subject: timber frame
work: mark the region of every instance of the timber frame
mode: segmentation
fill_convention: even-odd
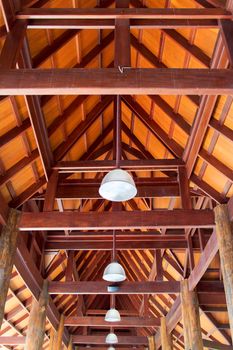
[[[233,231],[233,173],[231,160],[221,159],[213,152],[220,136],[232,147],[233,139],[232,120],[233,84],[233,0],[190,0],[191,8],[177,8],[168,0],[162,8],[147,7],[147,1],[133,0],[98,0],[93,8],[78,7],[75,0],[72,8],[55,8],[45,0],[0,0],[3,20],[0,35],[4,39],[0,56],[0,115],[5,113],[1,106],[10,101],[17,125],[0,135],[0,149],[10,148],[11,141],[21,136],[28,154],[4,169],[0,161],[0,197],[1,253],[11,252],[5,265],[0,262],[0,267],[8,272],[3,281],[4,289],[9,294],[0,296],[3,327],[0,331],[0,347],[7,349],[40,349],[43,343],[44,349],[61,350],[63,346],[68,349],[105,348],[105,337],[110,326],[104,319],[107,309],[116,303],[123,319],[113,327],[119,338],[120,349],[172,349],[194,349],[188,329],[199,335],[198,350],[204,347],[222,350],[232,350],[233,332],[233,307],[231,298],[233,289]],[[136,198],[120,205],[102,200],[98,191],[103,175],[116,167],[117,154],[120,155],[119,167],[132,173],[138,190]],[[85,51],[79,60],[67,68],[58,64],[60,51],[73,40],[80,41],[80,33],[92,33],[98,32],[98,43]],[[101,281],[103,269],[111,260],[113,229],[117,236],[116,247],[119,261],[125,269],[128,278],[114,294],[108,291],[106,282]],[[185,51],[184,67],[179,68],[171,66],[163,58],[166,37]],[[195,43],[195,36],[199,29],[216,33],[211,57]],[[152,52],[142,40],[142,32],[161,31],[159,53]],[[21,191],[15,191],[12,184],[21,171],[30,168],[34,181]],[[46,33],[50,45],[40,47],[32,54],[32,33]],[[196,113],[191,122],[181,114],[182,97]],[[204,176],[208,166],[219,174],[221,184]],[[121,112],[121,142],[116,143],[116,114]],[[59,113],[50,119],[48,105],[57,100]],[[80,156],[72,157],[74,149],[80,154],[78,144],[84,139],[87,146],[89,137],[91,141]],[[144,66],[136,63],[133,67],[133,50],[147,62]],[[77,125],[71,117],[86,108],[87,112]],[[196,329],[185,313],[186,300],[191,306],[188,312],[195,321]],[[165,121],[153,118],[154,108],[159,108]],[[101,120],[101,133],[90,133]],[[27,136],[31,131],[35,146],[32,150]],[[191,38],[187,39],[179,30],[190,30]],[[18,306],[3,308],[15,298]],[[176,100],[173,107],[167,101],[167,95]],[[140,136],[140,128],[148,133],[145,140]],[[42,330],[42,338],[34,339],[38,329]],[[156,147],[149,147],[150,137],[154,138]],[[20,120],[20,114],[24,107],[27,117]],[[65,136],[59,142],[55,141],[61,131]],[[155,155],[154,150],[157,146],[163,156]],[[165,126],[167,118],[171,121],[170,129]],[[98,67],[90,65],[98,58]],[[72,101],[62,105],[62,98]],[[214,113],[219,110],[220,118],[215,118]],[[52,39],[56,30],[61,34]],[[25,104],[18,103],[23,95]],[[25,314],[17,319],[18,311]],[[108,49],[108,60],[103,58]],[[117,98],[121,103],[117,111]],[[230,322],[221,323],[226,317]],[[26,299],[20,297],[25,291]],[[179,134],[174,136],[175,127]],[[192,58],[195,63],[189,67]],[[12,239],[12,231],[17,238]],[[51,58],[51,67],[47,62]]]

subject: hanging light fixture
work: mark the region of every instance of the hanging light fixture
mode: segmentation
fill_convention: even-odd
[[[117,168],[111,171],[105,175],[102,181],[99,189],[99,193],[102,198],[115,202],[120,202],[129,200],[135,197],[137,193],[137,189],[134,181],[131,175],[127,171],[120,169],[121,147],[121,119],[120,110],[121,112],[120,103],[120,97],[118,94],[117,99],[117,105],[116,128],[116,166]]]
[[[110,350],[114,350],[116,349],[112,346],[111,346],[107,349]]]
[[[107,312],[105,316],[105,321],[110,322],[119,322],[121,321],[121,317],[119,311],[114,308],[110,308]]]
[[[116,334],[112,332],[107,335],[105,340],[106,344],[117,344],[118,342],[118,338]]]
[[[116,260],[116,234],[114,229],[113,234],[113,261],[108,265],[107,266],[104,271],[103,278],[105,281],[112,282],[122,282],[126,279],[126,275],[124,269]]]

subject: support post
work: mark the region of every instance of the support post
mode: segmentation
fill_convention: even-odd
[[[185,350],[203,350],[203,346],[201,330],[200,322],[199,309],[198,301],[197,296],[195,291],[189,291],[188,280],[186,279],[181,282],[181,299],[182,309],[183,321]]]
[[[230,220],[230,218],[227,205],[219,205],[214,208],[215,219],[216,225],[216,231],[218,242],[222,273],[227,305],[230,326],[232,341],[233,339],[233,224]]]
[[[149,350],[156,350],[155,341],[155,340],[154,336],[149,336],[148,338]]]
[[[161,320],[161,338],[162,350],[172,350],[172,341],[171,334],[169,334],[166,325],[166,317],[162,317]]]
[[[0,239],[0,298],[0,327],[1,327],[4,315],[4,311],[6,299],[10,281],[11,274],[13,266],[16,249],[18,230],[17,225],[20,213],[12,208],[9,212],[8,220],[5,226],[3,226]]]
[[[48,302],[49,297],[48,292],[48,283],[45,279],[43,286],[38,302],[37,300],[33,300],[32,307],[30,313],[27,332],[25,345],[24,350],[41,350],[43,345],[45,333],[46,313]]]
[[[55,339],[54,346],[53,350],[61,350],[62,348],[62,338],[64,330],[64,315],[62,314],[60,318],[59,326],[58,329]]]
[[[49,350],[53,350],[54,348],[55,334],[55,332],[53,328],[52,328],[50,332],[50,337],[49,346]]]
[[[69,342],[67,350],[73,350],[72,336],[70,336]]]

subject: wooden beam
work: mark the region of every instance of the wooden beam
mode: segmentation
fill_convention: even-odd
[[[62,19],[33,19],[28,21],[28,29],[71,29],[75,30],[82,29],[115,29],[115,19],[87,19],[89,20],[81,19],[70,19],[69,21]],[[130,28],[141,29],[162,29],[193,28],[219,28],[218,20],[214,19],[130,19]]]
[[[71,282],[49,282],[49,294],[71,294],[76,295],[101,294],[108,295],[112,293],[107,291],[107,286],[110,284],[106,282],[79,281]],[[179,282],[173,281],[165,282],[158,281],[154,282],[125,282],[121,284],[118,291],[113,293],[118,295],[126,294],[124,295],[133,294],[168,294],[179,293],[180,289],[180,285]]]
[[[165,95],[193,95],[191,94],[217,95],[221,94],[228,95],[232,94],[233,90],[232,82],[233,78],[233,73],[231,70],[217,69],[155,69],[145,69],[133,68],[124,70],[124,75],[116,68],[89,69],[82,68],[78,69],[36,69],[0,70],[0,94],[4,96],[9,95],[80,95],[103,95],[107,94],[116,95],[122,95],[129,94],[133,95],[144,94],[152,95],[156,94]]]
[[[105,339],[107,334],[105,335],[91,335],[87,336],[79,335],[73,335],[72,337],[74,345],[75,344],[79,344],[100,345],[105,344]],[[131,345],[129,346],[138,345],[148,345],[148,342],[147,337],[137,336],[118,336],[118,344],[121,345]]]
[[[160,252],[160,249],[173,249],[182,250],[187,248],[187,241],[185,237],[181,236],[156,236],[154,237],[145,235],[138,238],[136,233],[134,236],[128,235],[121,237],[117,236],[116,248],[119,250],[135,250],[156,249],[156,251]],[[112,237],[101,237],[101,234],[91,238],[89,234],[82,238],[66,237],[57,236],[49,238],[48,236],[45,246],[45,251],[49,251],[66,250],[70,251],[75,250],[75,251],[82,250],[110,251],[112,250]],[[158,271],[158,276],[162,281],[162,268],[161,270],[158,260],[160,259],[156,259],[156,267]],[[200,245],[198,239],[195,239],[193,243],[193,249],[199,249]]]
[[[6,299],[10,281],[15,255],[17,242],[18,230],[17,226],[20,214],[17,210],[11,209],[8,217],[6,225],[2,229],[0,239],[0,257],[1,255],[0,264],[0,272],[1,270],[0,279],[0,327],[1,327],[4,315],[4,311]]]
[[[231,334],[232,342],[233,340],[233,297],[232,299],[233,293],[233,228],[228,211],[227,205],[219,205],[214,208],[216,226],[216,230],[219,248],[219,252],[221,264],[221,268],[226,296],[227,305]]]
[[[232,42],[233,30],[233,22],[231,21],[225,20],[221,20],[220,22],[221,28],[221,32],[222,36],[227,52],[229,60],[231,67],[233,67],[233,46]]]
[[[26,31],[27,23],[26,21],[16,21],[13,26],[10,32],[8,33],[3,46],[0,57],[0,69],[12,69],[16,67],[16,64],[18,60],[20,51]]]
[[[32,213],[26,212],[22,213],[21,219],[19,223],[19,228],[21,231],[54,230],[63,230],[65,229],[74,230],[110,229],[127,229],[131,228],[138,229],[145,228],[149,229],[162,228],[181,228],[204,227],[209,228],[214,227],[214,216],[212,210],[175,210],[171,213],[166,210],[159,210],[157,211],[149,211],[115,212],[90,212],[86,213],[70,212],[46,212]]]
[[[48,291],[48,282],[44,281],[43,287],[38,300],[33,300],[32,306],[29,318],[26,338],[24,350],[39,350],[43,347],[45,332],[46,316],[46,312],[49,298]]]
[[[203,344],[205,348],[216,350],[233,350],[233,346],[223,344],[215,341],[211,341],[206,339],[203,339]]]
[[[81,185],[69,185],[63,184],[65,185],[59,185],[57,189],[56,195],[56,199],[64,199],[62,200],[69,199],[97,199],[101,198],[99,191],[99,185],[93,185],[89,186]],[[161,183],[157,183],[145,185],[137,185],[137,191],[136,198],[140,198],[144,197],[148,198],[161,197],[179,197],[179,189],[178,184],[172,183],[166,185]]]
[[[19,19],[68,19],[115,19],[119,18],[124,19],[195,19],[232,19],[232,15],[230,11],[218,8],[204,8],[206,9],[194,8],[190,9],[186,8],[182,9],[174,8],[144,8],[140,9],[128,8],[121,9],[117,8],[110,8],[106,9],[100,8],[85,9],[77,8],[61,8],[63,9],[55,8],[25,8],[24,10],[17,13],[16,18]]]
[[[114,327],[120,326],[121,327],[127,328],[136,327],[159,327],[160,325],[160,321],[158,318],[150,317],[144,318],[146,317],[121,317],[121,321],[119,322],[114,322]],[[65,326],[80,326],[84,327],[86,326],[90,327],[95,326],[105,327],[109,328],[109,322],[105,322],[104,317],[84,316],[82,317],[74,316],[69,316],[65,318]]]
[[[170,170],[177,170],[177,167],[184,166],[183,160],[177,159],[141,159],[139,160],[120,160],[119,164],[122,169],[130,171],[151,170],[155,171],[156,169],[161,171],[166,170],[172,171]],[[52,169],[57,169],[61,172],[73,173],[76,172],[86,172],[90,171],[99,172],[108,172],[108,171],[116,168],[116,164],[115,160],[105,160],[101,161],[91,160],[85,161],[80,160],[78,161],[64,161],[58,162]]]
[[[25,343],[25,337],[21,336],[5,336],[7,337],[1,336],[0,339],[0,345],[8,345],[12,346],[19,345],[24,345]]]

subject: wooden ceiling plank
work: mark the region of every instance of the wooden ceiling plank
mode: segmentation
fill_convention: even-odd
[[[233,183],[233,173],[232,169],[228,168],[227,166],[212,155],[208,153],[205,149],[201,149],[199,153],[199,156],[209,164],[223,174],[228,179]]]
[[[78,140],[87,130],[99,116],[111,103],[113,100],[112,96],[107,96],[101,101],[89,112],[84,121],[81,122],[72,132],[68,137],[69,138],[57,147],[54,153],[54,156],[57,161],[62,159],[69,151],[72,147]]]
[[[134,113],[150,130],[155,136],[159,138],[159,139],[172,154],[177,157],[181,157],[183,151],[181,146],[178,144],[173,140],[171,140],[161,127],[153,120],[151,119],[144,109],[140,106],[138,102],[134,101],[131,96],[123,96],[122,98],[124,102]]]
[[[220,134],[226,138],[231,141],[233,140],[233,130],[224,125],[221,125],[216,119],[212,118],[209,123],[209,126],[219,133]]]
[[[225,198],[218,192],[206,182],[205,183],[202,179],[201,181],[198,176],[194,174],[192,174],[190,180],[205,193],[208,197],[212,198],[215,202],[220,203],[225,203],[227,199]]]

